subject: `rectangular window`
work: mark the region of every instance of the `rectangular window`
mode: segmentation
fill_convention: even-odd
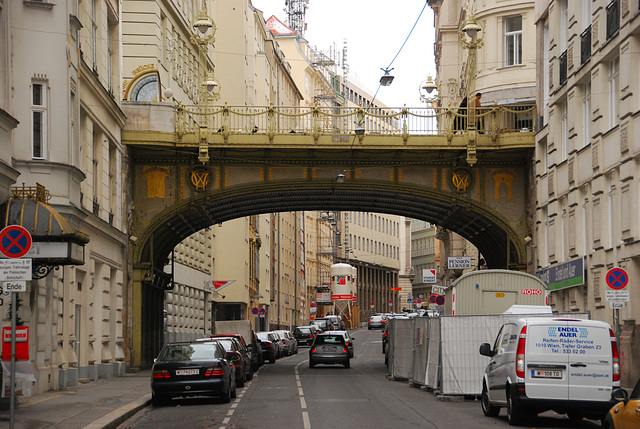
[[[609,62],[609,97],[610,127],[612,128],[619,124],[619,111],[620,71],[620,58],[618,56]]]
[[[568,102],[565,100],[561,105],[561,145],[560,152],[561,158],[560,162],[564,162],[567,158],[568,150]]]
[[[92,16],[91,17],[92,21],[91,25],[92,29],[91,37],[92,49],[92,61],[93,71],[97,73],[97,11],[96,0],[92,0],[91,8],[91,12]]]
[[[589,80],[583,87],[583,96],[582,100],[583,112],[583,147],[590,144],[590,134],[591,112],[591,83]]]
[[[522,64],[522,16],[514,16],[505,18],[505,66],[513,66]]]
[[[46,142],[46,138],[47,108],[46,110],[47,98],[45,83],[32,83],[32,98],[31,102],[32,118],[32,157],[35,159],[41,159],[45,158]]]

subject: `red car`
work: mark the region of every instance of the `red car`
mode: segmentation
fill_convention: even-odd
[[[249,380],[253,379],[253,375],[255,370],[257,370],[257,355],[253,356],[252,347],[249,347],[245,341],[244,337],[240,334],[216,334],[209,337],[213,339],[226,338],[234,338],[241,344],[240,351],[243,355],[244,360],[249,362],[248,366],[247,377],[246,379]]]

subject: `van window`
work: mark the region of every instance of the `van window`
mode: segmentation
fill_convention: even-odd
[[[502,333],[504,329],[504,325],[503,325],[500,330],[497,336],[496,337],[495,344],[494,342],[493,349],[494,355],[498,353],[499,351],[500,342],[502,337]]]

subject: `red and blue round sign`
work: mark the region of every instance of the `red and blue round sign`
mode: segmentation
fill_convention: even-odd
[[[436,304],[439,305],[444,305],[445,301],[445,297],[441,295],[438,295],[436,298]]]
[[[32,238],[29,232],[23,227],[19,225],[9,225],[0,231],[0,252],[8,258],[20,258],[27,254],[31,248],[32,242]]]
[[[252,314],[257,315],[258,315],[259,311],[260,310],[256,307],[253,307],[251,311],[252,311]]]
[[[606,273],[605,280],[607,285],[611,288],[615,290],[619,290],[624,289],[627,285],[629,281],[629,277],[627,272],[624,269],[617,267],[611,269]]]
[[[266,309],[264,308],[260,308],[259,310],[259,314],[263,316],[266,314]]]

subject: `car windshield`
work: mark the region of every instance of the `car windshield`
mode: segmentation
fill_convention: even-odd
[[[209,360],[215,357],[216,344],[206,344],[202,343],[200,344],[184,344],[168,345],[163,349],[158,358],[161,361],[178,361]]]
[[[319,327],[326,328],[328,324],[328,320],[324,319],[319,319],[311,322],[314,325],[321,326]]]
[[[229,352],[230,351],[234,351],[233,344],[231,340],[219,340],[220,344],[224,347],[225,351]]]
[[[259,332],[260,333],[256,333],[258,339],[259,339],[262,341],[270,341],[269,335],[267,333]]]
[[[341,335],[322,335],[317,337],[316,338],[316,344],[344,344],[345,342],[344,337]]]
[[[296,334],[302,334],[307,335],[311,334],[311,329],[309,328],[296,328],[295,331]]]

